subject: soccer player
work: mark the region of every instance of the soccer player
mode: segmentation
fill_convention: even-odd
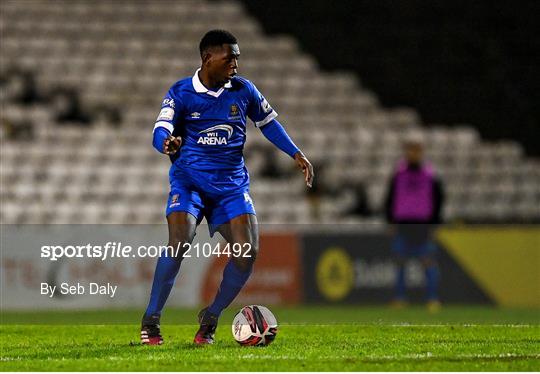
[[[444,199],[442,182],[435,174],[433,167],[427,162],[423,160],[423,147],[422,140],[419,136],[413,135],[407,138],[404,144],[405,158],[401,160],[395,173],[390,183],[386,200],[386,214],[388,222],[396,225],[396,234],[393,241],[393,251],[396,257],[397,269],[393,307],[403,307],[406,303],[405,262],[410,258],[418,258],[421,262],[425,271],[427,294],[427,306],[430,311],[436,311],[441,308],[437,289],[439,277],[439,272],[436,259],[436,245],[432,239],[432,233],[435,225],[441,222],[441,211]]]
[[[258,231],[255,211],[249,192],[249,176],[243,160],[243,147],[246,140],[246,122],[248,117],[275,146],[292,157],[303,173],[307,186],[311,187],[314,176],[312,164],[292,141],[276,118],[277,114],[253,83],[237,74],[240,52],[237,40],[231,33],[223,30],[211,30],[205,34],[200,43],[201,68],[192,76],[176,82],[170,89],[164,99],[153,132],[153,146],[160,152],[170,156],[172,164],[169,174],[170,190],[166,211],[169,233],[168,247],[181,248],[193,240],[197,226],[205,216],[209,224],[210,233],[219,232],[231,246],[238,242],[248,253],[248,257],[231,257],[224,269],[222,282],[212,303],[198,314],[200,327],[195,336],[194,343],[200,345],[213,343],[215,330],[221,313],[236,297],[250,276],[258,249]],[[160,316],[180,268],[183,253],[173,253],[158,258],[149,303],[142,320],[141,343],[150,345],[163,344],[163,339],[160,332]]]

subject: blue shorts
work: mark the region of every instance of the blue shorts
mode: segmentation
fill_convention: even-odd
[[[437,250],[437,246],[433,241],[429,240],[424,241],[417,243],[412,243],[400,235],[396,235],[393,240],[392,247],[393,252],[398,255],[406,257],[418,257],[427,256],[435,254]]]
[[[249,175],[245,167],[237,170],[198,170],[186,167],[182,168],[172,166],[169,175],[171,189],[169,195],[166,211],[167,216],[173,212],[188,212],[196,218],[199,224],[205,216],[209,224],[211,236],[215,232],[218,226],[228,222],[233,218],[243,214],[256,214],[252,200],[249,194]]]

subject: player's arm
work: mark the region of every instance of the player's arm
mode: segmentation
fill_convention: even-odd
[[[174,100],[174,94],[171,89],[162,102],[161,110],[156,121],[153,131],[153,145],[156,150],[167,155],[172,155],[176,153],[180,147],[182,141],[180,137],[175,137],[172,135],[177,116],[175,111],[178,110],[178,100]]]
[[[276,119],[273,119],[260,128],[264,136],[278,148],[293,158],[294,158],[298,166],[304,174],[306,183],[310,188],[312,186],[314,175],[313,166],[307,158],[294,143],[286,132],[284,128]]]
[[[250,81],[248,85],[250,104],[248,108],[248,117],[255,123],[256,127],[260,128],[265,137],[280,149],[295,159],[297,165],[302,171],[304,175],[306,184],[311,188],[314,176],[313,166],[307,158],[292,141],[281,124],[275,119],[278,115],[263,96]]]

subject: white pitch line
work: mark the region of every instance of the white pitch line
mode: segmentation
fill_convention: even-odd
[[[429,359],[449,359],[453,360],[458,359],[482,359],[489,358],[487,359],[506,358],[517,358],[538,359],[540,358],[540,354],[523,354],[511,353],[489,354],[467,354],[446,356],[444,355],[434,355],[430,352],[422,354],[413,354],[395,355],[373,356],[366,356],[365,358],[369,360],[387,360],[391,361],[395,360],[412,359],[424,360]]]
[[[327,323],[323,324],[303,323],[282,323],[281,326],[350,326],[355,326],[378,327],[502,327],[521,328],[540,327],[540,324],[536,325],[530,324],[458,324],[454,323],[444,324],[413,324],[403,323],[391,324],[372,322],[374,323],[356,323],[353,322],[349,323]]]
[[[354,358],[361,362],[383,360],[388,361],[411,360],[418,360],[447,359],[451,360],[468,359],[484,359],[511,358],[540,359],[540,354],[533,354],[529,355],[525,354],[510,353],[490,354],[472,354],[450,355],[435,355],[430,352],[425,353],[421,353],[397,355],[387,355],[375,356],[377,355],[359,356],[340,355],[332,356],[326,356],[324,360],[341,360],[350,358]],[[245,354],[238,357],[242,359],[258,360],[260,359],[289,360],[291,359],[302,360],[308,359],[306,356],[274,355]]]
[[[13,361],[19,361],[23,360],[23,358],[19,356],[15,357],[0,357],[0,361],[2,362]]]

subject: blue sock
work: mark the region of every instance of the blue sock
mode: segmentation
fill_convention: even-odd
[[[438,291],[439,272],[437,266],[433,265],[426,268],[425,270],[427,294],[427,300],[437,300],[438,296],[437,289]]]
[[[251,268],[248,272],[243,272],[238,269],[231,259],[228,264],[224,267],[223,278],[216,296],[213,302],[209,307],[208,311],[218,317],[224,309],[229,306],[242,289],[251,274]]]
[[[405,266],[398,266],[396,274],[395,293],[395,299],[400,300],[405,300],[406,296],[406,292],[405,271]]]
[[[157,315],[161,315],[162,310],[174,284],[177,275],[179,271],[181,262],[173,257],[164,256],[160,256],[157,263],[151,292],[150,300],[145,314],[146,316]]]

